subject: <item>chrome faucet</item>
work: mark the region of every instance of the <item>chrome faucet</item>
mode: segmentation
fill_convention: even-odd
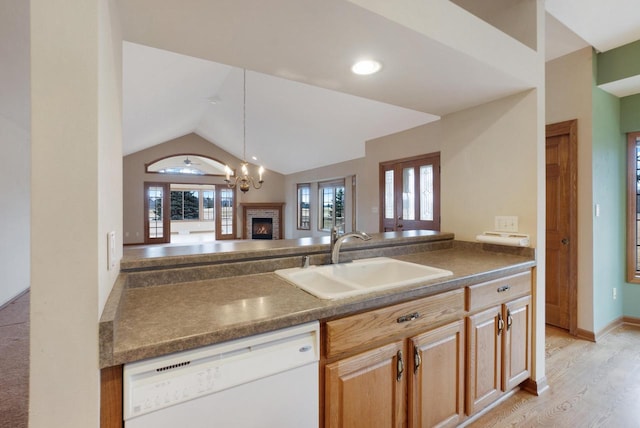
[[[352,232],[339,235],[338,227],[334,226],[331,230],[331,263],[335,264],[339,263],[339,254],[342,243],[346,238],[355,237],[366,241],[371,239],[371,236],[363,232],[357,231]]]

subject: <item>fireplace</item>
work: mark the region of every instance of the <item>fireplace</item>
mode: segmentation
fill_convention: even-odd
[[[265,239],[269,240],[273,239],[273,218],[269,218],[254,217],[252,220],[252,230],[251,239]]]
[[[284,203],[277,202],[273,203],[241,203],[240,206],[242,210],[242,239],[253,239],[274,240],[283,239],[283,209]]]

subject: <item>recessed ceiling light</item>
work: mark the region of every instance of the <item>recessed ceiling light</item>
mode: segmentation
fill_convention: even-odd
[[[351,69],[353,73],[360,75],[368,75],[373,74],[377,72],[381,69],[381,65],[378,61],[372,60],[362,60],[357,62],[353,65]]]

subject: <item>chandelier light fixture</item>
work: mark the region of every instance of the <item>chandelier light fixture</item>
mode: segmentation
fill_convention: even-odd
[[[258,172],[258,180],[256,181],[254,177],[249,174],[248,162],[246,160],[246,69],[243,69],[243,160],[240,166],[240,175],[234,177],[234,171],[227,165],[225,165],[226,178],[225,181],[230,189],[237,187],[244,193],[250,190],[251,185],[256,189],[260,189],[264,181],[263,178],[264,168],[260,165]]]

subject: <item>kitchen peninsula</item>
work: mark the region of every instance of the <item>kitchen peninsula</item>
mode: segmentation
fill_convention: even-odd
[[[530,364],[531,342],[531,272],[535,265],[534,250],[455,241],[453,234],[427,231],[408,231],[373,234],[370,241],[349,240],[342,246],[341,261],[383,256],[449,270],[454,275],[424,283],[334,300],[318,299],[274,274],[274,270],[301,266],[304,255],[309,257],[312,265],[328,264],[329,256],[329,238],[267,241],[249,241],[182,247],[177,246],[134,248],[126,249],[121,265],[122,272],[109,298],[100,323],[100,364],[103,374],[103,427],[108,420],[121,421],[121,392],[122,364],[319,320],[323,331],[335,332],[321,346],[321,363],[334,365],[389,341],[400,341],[402,348],[412,334],[455,324],[464,333],[464,319],[471,327],[478,320],[474,317],[490,310],[497,323],[511,323],[515,311],[508,302],[525,299],[524,327],[527,338],[524,343],[524,365]],[[366,344],[340,343],[340,321],[352,316],[364,317],[377,311],[400,311],[413,304],[425,306],[416,324],[395,322],[391,329],[369,324],[373,336],[367,337]],[[480,410],[501,394],[496,392],[491,399],[481,404],[468,394],[465,398],[467,414]],[[486,295],[487,285],[503,289],[498,297]],[[456,396],[458,421],[465,419],[461,401]],[[444,307],[430,303],[432,298],[440,298]],[[332,336],[338,341],[330,345]],[[331,426],[327,418],[324,426]],[[494,314],[496,306],[500,315]]]

